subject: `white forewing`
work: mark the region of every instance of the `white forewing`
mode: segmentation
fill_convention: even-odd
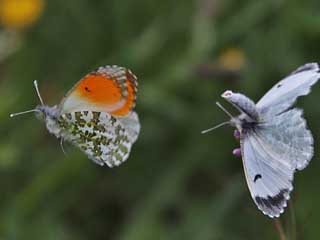
[[[110,112],[108,113],[115,111],[120,108],[125,104],[125,100],[122,100],[115,104],[109,105],[102,105],[98,103],[90,102],[88,105],[88,100],[83,98],[84,97],[76,94],[78,93],[74,93],[69,95],[68,95],[64,98],[63,99],[59,106],[61,110],[60,114],[64,114],[70,112],[88,111],[103,112]]]
[[[265,123],[260,123],[253,129],[243,134],[241,141],[241,146],[244,165],[247,181],[252,197],[257,205],[263,212],[271,217],[278,217],[283,211],[292,188],[293,175],[296,169],[300,170],[307,166],[313,155],[313,138],[310,131],[307,128],[306,123],[302,116],[302,111],[298,109],[292,109],[277,116]]]
[[[267,150],[257,135],[251,134],[242,138],[241,147],[246,178],[251,195],[258,208],[265,214],[271,217],[278,217],[283,211],[286,206],[286,203],[289,198],[290,191],[292,190],[292,183],[294,170],[289,166],[278,160],[273,152]]]
[[[279,82],[268,91],[259,101],[256,105],[259,112],[263,118],[271,117],[280,113],[284,111],[293,105],[293,104],[299,96],[307,95],[310,91],[312,85],[316,83],[320,79],[319,67],[319,63],[309,63],[300,67],[291,74]]]

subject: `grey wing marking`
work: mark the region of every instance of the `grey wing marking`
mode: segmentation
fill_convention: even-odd
[[[319,80],[320,76],[320,69],[318,63],[309,63],[300,67],[285,78],[279,82],[274,86],[261,98],[257,104],[257,107],[260,114],[265,118],[271,117],[280,113],[286,110],[293,105],[296,100],[299,96],[307,95],[311,90],[311,86],[315,84]]]

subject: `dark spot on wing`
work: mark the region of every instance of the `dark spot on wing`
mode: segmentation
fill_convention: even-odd
[[[313,70],[317,69],[317,73],[318,72],[320,71],[319,63],[309,63],[307,64],[306,64],[300,67],[291,74],[294,74],[301,73],[301,72]]]
[[[85,87],[85,91],[87,92],[91,92],[91,90],[87,87]]]
[[[259,174],[256,174],[254,178],[254,182],[255,182],[259,179],[263,177]]]
[[[255,197],[255,199],[256,203],[262,207],[262,208],[271,209],[274,207],[276,207],[280,209],[283,208],[284,203],[286,202],[286,198],[285,195],[290,192],[289,191],[288,189],[282,189],[279,193],[273,196],[268,196],[265,198],[259,196]]]
[[[279,88],[283,85],[281,84],[279,84],[278,83],[277,88]]]

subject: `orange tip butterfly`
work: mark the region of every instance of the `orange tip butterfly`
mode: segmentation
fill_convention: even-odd
[[[70,142],[77,147],[96,163],[102,166],[105,165],[112,167],[117,166],[126,161],[129,156],[133,143],[137,140],[140,130],[140,125],[137,113],[132,109],[135,108],[137,88],[137,77],[129,70],[123,67],[115,66],[104,66],[88,74],[75,85],[66,95],[58,105],[51,107],[44,104],[38,88],[37,81],[34,81],[34,85],[41,104],[34,109],[23,112],[11,114],[11,117],[31,112],[35,112],[38,117],[46,122],[46,126],[49,132],[53,134],[63,142],[64,140]]]

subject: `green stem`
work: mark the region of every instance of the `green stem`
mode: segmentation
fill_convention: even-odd
[[[290,218],[291,228],[290,226],[291,232],[291,238],[292,240],[296,240],[296,221],[294,208],[292,200],[289,201],[290,214]]]
[[[286,235],[285,235],[283,227],[281,221],[279,219],[275,219],[274,223],[277,231],[278,231],[278,232],[280,239],[281,240],[287,240]]]

